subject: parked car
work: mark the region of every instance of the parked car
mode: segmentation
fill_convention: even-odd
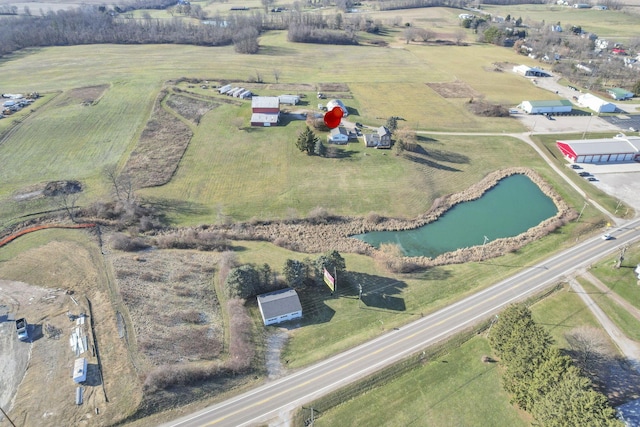
[[[597,178],[593,177],[588,177],[587,180],[593,182],[593,181],[597,181]]]
[[[582,167],[576,164],[572,164],[571,167],[572,169],[576,170],[578,169],[582,169]]]
[[[355,124],[356,127],[362,128],[363,126],[361,123],[357,122]]]
[[[586,172],[579,172],[579,176],[583,177],[587,177],[590,176],[590,173],[585,171]]]
[[[16,330],[19,340],[23,341],[27,341],[29,339],[28,330],[28,324],[25,318],[22,318],[15,320]]]
[[[568,88],[575,91],[578,91],[578,89],[574,86],[569,85]]]

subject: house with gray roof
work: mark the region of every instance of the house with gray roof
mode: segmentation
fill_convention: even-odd
[[[365,133],[363,134],[365,145],[366,147],[385,148],[391,148],[391,133],[387,127],[383,126],[379,126],[374,133]]]
[[[298,295],[294,289],[288,288],[259,295],[257,297],[258,306],[265,326],[280,323],[302,317],[302,307]]]

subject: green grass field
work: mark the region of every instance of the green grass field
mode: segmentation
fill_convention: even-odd
[[[535,22],[544,21],[549,24],[560,22],[566,32],[573,25],[582,27],[583,31],[597,34],[601,38],[606,38],[615,41],[623,41],[638,35],[637,27],[638,17],[623,10],[619,11],[611,10],[603,11],[588,9],[576,9],[571,7],[552,4],[536,5],[527,4],[509,6],[483,5],[483,10],[495,16],[501,16],[506,17],[509,13],[514,20],[521,16],[523,23],[529,25]]]
[[[619,269],[612,268],[618,258],[619,253],[614,254],[592,266],[590,272],[608,286],[611,290],[619,295],[636,308],[640,309],[640,290],[638,284],[638,280],[634,270],[640,262],[640,250],[636,247],[631,246],[625,253],[624,260]]]
[[[410,371],[387,384],[364,394],[320,415],[315,424],[319,426],[352,425],[399,426],[485,426],[494,425],[525,426],[530,425],[525,414],[518,411],[509,404],[509,398],[502,388],[497,363],[481,363],[482,356],[491,353],[486,339],[476,337],[444,356],[428,362],[422,367]]]

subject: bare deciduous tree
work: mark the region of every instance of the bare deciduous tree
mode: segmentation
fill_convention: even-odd
[[[604,358],[608,351],[608,347],[606,339],[602,332],[596,328],[588,326],[582,326],[572,330],[565,334],[566,339],[574,353],[574,357],[578,365],[586,371],[591,372],[596,368],[598,362]]]

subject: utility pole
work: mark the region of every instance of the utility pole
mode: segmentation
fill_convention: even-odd
[[[313,426],[314,424],[314,411],[312,406],[311,409],[311,424],[309,425]]]
[[[588,203],[589,202],[585,201],[583,206],[578,217],[576,221],[579,222],[580,219],[583,213],[583,212],[588,204]]]

